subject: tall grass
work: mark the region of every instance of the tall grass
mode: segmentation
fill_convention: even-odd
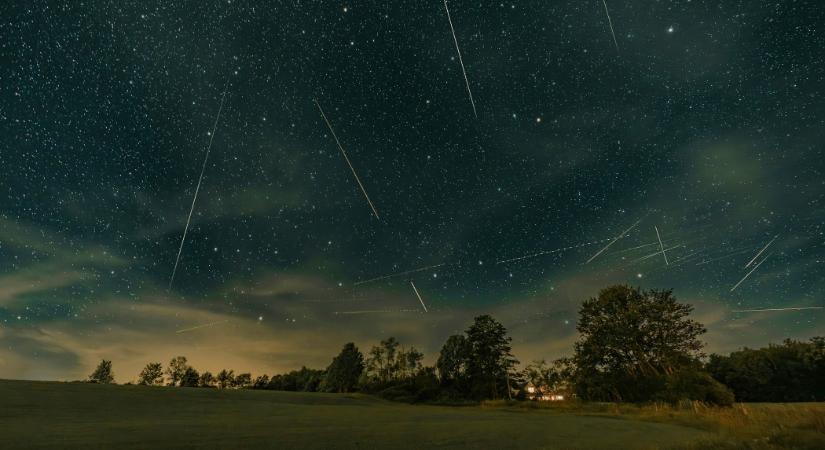
[[[739,403],[731,407],[716,407],[697,402],[686,401],[677,405],[663,404],[634,405],[630,404],[569,402],[518,402],[493,401],[482,403],[482,408],[528,408],[568,414],[591,415],[660,422],[675,423],[714,432],[717,436],[714,440],[683,446],[678,449],[727,449],[776,450],[780,449],[825,450],[825,403],[757,403],[749,404]]]

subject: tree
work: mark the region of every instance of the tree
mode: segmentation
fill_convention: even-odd
[[[207,388],[214,387],[215,382],[215,378],[212,373],[208,371],[204,371],[200,376],[198,382],[198,387]]]
[[[466,363],[466,370],[473,396],[479,398],[498,398],[502,396],[510,396],[511,391],[510,380],[512,369],[518,362],[511,353],[511,338],[507,336],[505,327],[487,314],[475,318],[473,323],[466,331],[466,337],[469,350],[469,357]]]
[[[354,343],[347,343],[338,355],[333,360],[327,369],[323,385],[326,392],[349,392],[353,390],[357,384],[360,376],[364,369],[364,363],[363,356]]]
[[[187,363],[187,358],[183,356],[177,356],[171,360],[168,367],[166,372],[169,378],[169,386],[179,386],[181,381],[186,373],[187,368],[189,367]]]
[[[254,383],[253,381],[252,388],[255,389],[265,389],[268,387],[270,380],[269,376],[265,374],[264,374],[255,378]]]
[[[233,385],[239,388],[246,388],[252,384],[252,377],[250,373],[241,373],[236,376]]]
[[[732,353],[728,356],[712,355],[706,367],[713,377],[731,388],[739,401],[778,402],[825,401],[825,339],[816,336],[809,342],[787,340],[781,345],[772,345],[758,349],[743,349]]]
[[[470,348],[467,339],[464,335],[452,335],[447,339],[440,352],[436,365],[439,375],[440,380],[443,385],[451,385],[462,379],[465,375],[468,362],[470,355]]]
[[[190,366],[187,366],[182,376],[181,377],[179,387],[198,387],[199,381],[200,376],[197,370]]]
[[[148,363],[139,375],[138,382],[139,385],[155,386],[163,384],[163,372],[161,363],[158,362],[154,363]]]
[[[234,386],[234,370],[229,370],[223,369],[218,374],[216,378],[218,388],[224,389],[230,387]]]
[[[89,381],[93,383],[97,383],[108,384],[114,382],[114,375],[112,369],[112,361],[103,359],[98,365],[94,371],[89,377]]]
[[[577,394],[585,400],[620,401],[647,401],[666,389],[670,376],[683,369],[695,369],[702,354],[703,343],[697,338],[706,331],[701,324],[689,318],[693,308],[689,305],[677,302],[670,290],[652,290],[646,291],[622,285],[617,285],[600,290],[598,297],[587,300],[581,306],[577,328],[581,337],[575,345],[576,387]]]

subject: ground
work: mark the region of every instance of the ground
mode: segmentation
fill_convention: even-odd
[[[0,381],[0,440],[4,449],[54,447],[67,448],[440,448],[655,449],[704,442],[714,438],[716,432],[676,420],[672,423],[618,415],[581,414],[565,411],[499,406],[450,407],[394,403],[367,396],[287,392],[102,385],[75,383]]]

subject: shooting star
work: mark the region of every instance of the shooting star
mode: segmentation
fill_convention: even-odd
[[[477,118],[477,113],[467,74],[463,61],[461,53],[451,18],[449,10],[447,4],[447,0],[444,0],[444,4],[448,20],[450,25],[452,36],[454,40],[455,46],[465,81],[465,83],[474,114],[475,118]]]
[[[444,266],[447,263],[440,263],[442,264],[433,265],[392,274],[382,276],[354,283],[353,286],[356,286],[386,279],[405,275]]]
[[[666,263],[666,265],[670,265],[669,264],[666,254],[666,251],[664,247],[657,227],[654,224],[654,227],[660,247],[661,251],[661,253],[664,257],[664,259]]]
[[[229,77],[227,77],[220,104],[213,126],[206,152],[202,165],[202,167],[193,198],[182,237],[169,283],[169,290],[172,287],[182,252],[191,219],[204,175],[216,130],[224,103],[229,83]]]
[[[424,310],[424,312],[428,312],[427,308],[422,299],[416,287],[413,282],[414,281],[410,281],[410,283],[414,291]]]
[[[636,222],[609,243],[603,248],[591,257],[585,264],[589,263],[598,256],[605,251],[612,245],[626,234],[633,229],[642,221],[644,217]]]
[[[737,250],[733,250],[733,252],[719,257],[707,260],[704,260],[696,264],[696,266],[704,265],[713,262],[724,259],[730,258],[730,257],[745,253],[754,250],[751,246]]]
[[[229,322],[228,318],[227,320],[219,321],[205,324],[179,330],[176,331],[176,334],[178,334],[212,326]]]
[[[773,242],[777,239],[779,235],[777,234],[774,238],[757,253],[744,267],[744,268],[748,268]]]
[[[332,126],[320,105],[315,98],[314,101],[320,112],[337,145],[349,167],[357,183],[365,197],[376,218],[380,220],[379,216],[376,209],[370,199],[363,185],[354,168],[340,142],[332,127]]]
[[[619,50],[612,22],[606,2],[606,0],[602,0],[607,18],[614,43],[617,52],[617,56],[619,54]]]
[[[663,251],[669,251],[674,250],[678,248],[683,247],[683,243],[666,249],[661,250],[656,252],[636,259],[630,262],[631,264],[637,262],[648,259],[657,255],[662,254]]]
[[[732,292],[740,285],[763,263],[773,254],[769,254],[751,269],[738,283],[731,288],[730,292]]]
[[[578,248],[608,241],[609,239],[604,239],[604,240],[589,242],[566,247],[545,251],[540,252],[523,256],[497,261],[496,264],[500,264],[532,258],[549,254],[556,253],[576,248]]]
[[[369,310],[347,311],[337,311],[332,314],[339,315],[353,315],[368,314],[387,313],[410,312],[419,312],[419,310],[402,309],[400,310]]]
[[[814,310],[825,309],[825,307],[817,306],[811,307],[799,307],[777,308],[755,309],[733,310],[732,312],[738,313],[747,312],[755,312],[778,311],[787,311],[810,310]]]

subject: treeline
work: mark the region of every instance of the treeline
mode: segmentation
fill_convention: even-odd
[[[423,366],[424,355],[413,346],[405,346],[393,337],[386,338],[363,354],[354,343],[347,343],[324,371],[306,368],[272,376],[262,375],[253,379],[250,373],[235,374],[233,370],[223,370],[214,376],[209,372],[200,373],[188,364],[184,356],[173,358],[165,370],[160,363],[149,363],[140,374],[137,384],[213,388],[241,388],[312,392],[366,392],[394,400],[413,402],[454,402],[490,399],[553,400],[576,398],[587,401],[642,402],[675,402],[693,400],[719,405],[730,405],[735,401],[825,401],[825,338],[814,338],[808,343],[792,341],[758,350],[744,349],[726,356],[712,355],[708,358],[702,351],[704,344],[698,339],[706,330],[701,324],[691,319],[692,307],[678,302],[669,290],[642,290],[626,286],[611,286],[581,305],[577,327],[579,334],[572,356],[551,362],[535,361],[519,371],[505,327],[489,315],[478,316],[463,334],[450,336],[443,345],[434,366]],[[90,381],[108,383],[114,382],[111,361],[104,360],[90,377]]]

